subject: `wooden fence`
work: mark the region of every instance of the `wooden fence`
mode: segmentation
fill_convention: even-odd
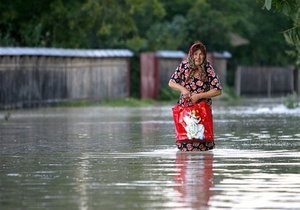
[[[150,52],[142,53],[140,57],[141,73],[141,98],[158,98],[161,89],[167,86],[172,74],[174,73],[176,68],[180,63],[187,56],[184,52],[180,51],[159,51],[155,52]],[[208,53],[208,59],[214,67],[223,85],[225,85],[226,81],[227,64],[227,60],[231,57],[231,54],[227,52],[221,53]]]
[[[236,91],[238,95],[253,96],[269,96],[267,97],[284,95],[292,93],[296,90],[295,83],[295,70],[291,67],[259,67],[243,66],[239,66],[237,69],[235,79],[235,85]]]
[[[18,48],[0,48],[0,108],[12,108],[39,105],[44,103],[48,103],[66,100],[74,100],[83,99],[98,100],[116,98],[128,97],[130,89],[130,62],[129,58],[133,55],[129,50],[73,50]]]
[[[141,98],[151,98],[155,99],[158,98],[161,88],[166,87],[171,76],[174,72],[176,68],[182,60],[187,55],[181,51],[158,51],[156,52],[148,52],[142,53],[140,57],[141,82]]]
[[[83,99],[94,100],[100,100],[118,98],[122,98],[130,96],[130,59],[134,54],[128,50],[82,50],[60,49],[34,48],[0,48],[0,109],[6,108],[29,107],[43,104],[68,100],[79,100]],[[299,76],[295,70],[291,67],[255,67],[239,66],[237,70],[235,79],[236,91],[239,95],[256,96],[260,95],[265,96],[271,96],[284,95],[300,89],[299,84]],[[180,51],[157,51],[159,52],[141,53],[141,98],[157,98],[162,87],[166,86],[170,78],[176,67],[187,54]],[[224,56],[220,58],[222,62],[218,67],[218,64],[216,70],[225,80],[226,74],[226,64],[225,62],[228,57]],[[218,60],[215,57],[212,64],[216,65]]]

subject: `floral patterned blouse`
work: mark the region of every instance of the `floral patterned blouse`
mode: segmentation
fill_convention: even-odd
[[[199,69],[195,68],[195,69],[190,68],[190,67],[189,63],[185,60],[186,61],[182,61],[175,71],[171,77],[171,81],[172,81],[179,84],[184,87],[193,94],[194,93],[201,93],[206,92],[212,89],[214,89],[221,90],[222,88],[218,78],[213,68],[209,62],[206,62],[203,69]],[[183,105],[184,103],[183,96],[181,95],[179,99],[178,103]],[[207,103],[211,105],[211,100],[210,98],[208,99],[203,99],[208,102]]]

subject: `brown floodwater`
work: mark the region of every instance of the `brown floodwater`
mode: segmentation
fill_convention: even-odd
[[[289,110],[279,103],[271,101],[258,101],[246,105],[230,106],[215,102],[213,109],[215,131],[216,147],[213,151],[188,153],[178,152],[174,144],[174,130],[170,106],[162,106],[138,108],[113,108],[97,107],[75,108],[48,108],[12,111],[9,121],[3,120],[5,112],[0,112],[0,209],[77,209],[81,210],[92,209],[114,210],[119,209],[137,210],[146,209],[277,209],[299,209],[300,205],[300,132],[299,128],[300,116],[300,109]]]

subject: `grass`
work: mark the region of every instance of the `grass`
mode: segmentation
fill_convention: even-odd
[[[129,98],[131,97],[128,98],[114,99],[98,101],[92,100],[83,100],[69,101],[59,102],[53,105],[53,106],[58,107],[80,107],[97,106],[116,107],[126,106],[131,107],[141,107],[145,106],[154,105],[158,103],[157,101],[150,99],[145,99]]]
[[[87,99],[83,100],[68,100],[56,102],[45,104],[42,106],[57,107],[86,107],[93,106],[116,107],[136,107],[155,106],[175,104],[179,97],[179,92],[175,91],[168,87],[163,87],[160,92],[158,99],[142,99],[131,97],[115,99],[99,100],[91,100]],[[220,98],[221,100],[230,104],[239,103],[240,97],[236,96],[233,90],[225,87],[223,93],[223,94]],[[6,115],[6,119],[9,119],[10,115]]]
[[[98,101],[92,100],[86,100],[68,101],[60,102],[53,104],[53,106],[58,107],[80,107],[95,106],[116,107],[120,107],[124,106],[131,107],[142,107],[156,105],[173,104],[177,101],[179,97],[179,93],[175,91],[168,87],[163,87],[160,92],[159,96],[156,100],[154,99],[141,99],[130,97],[126,98],[114,99],[110,99]],[[234,90],[228,87],[224,87],[223,93],[220,99],[225,102],[231,105],[237,104],[240,102],[241,98],[235,94]]]
[[[155,100],[151,99],[146,99],[128,98],[123,98],[125,99],[120,99],[106,100],[99,103],[99,105],[104,106],[116,107],[125,106],[143,107],[144,106],[155,105],[157,102]]]

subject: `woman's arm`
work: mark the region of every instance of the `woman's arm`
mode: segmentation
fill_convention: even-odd
[[[186,88],[182,86],[177,83],[173,82],[175,81],[170,80],[168,84],[170,88],[173,88],[171,89],[176,90],[180,92],[184,97],[185,98],[190,97],[190,93]]]
[[[191,97],[193,103],[194,101],[194,103],[201,99],[208,98],[212,98],[218,96],[222,94],[222,90],[220,89],[212,89],[206,92],[195,94],[194,93]]]

